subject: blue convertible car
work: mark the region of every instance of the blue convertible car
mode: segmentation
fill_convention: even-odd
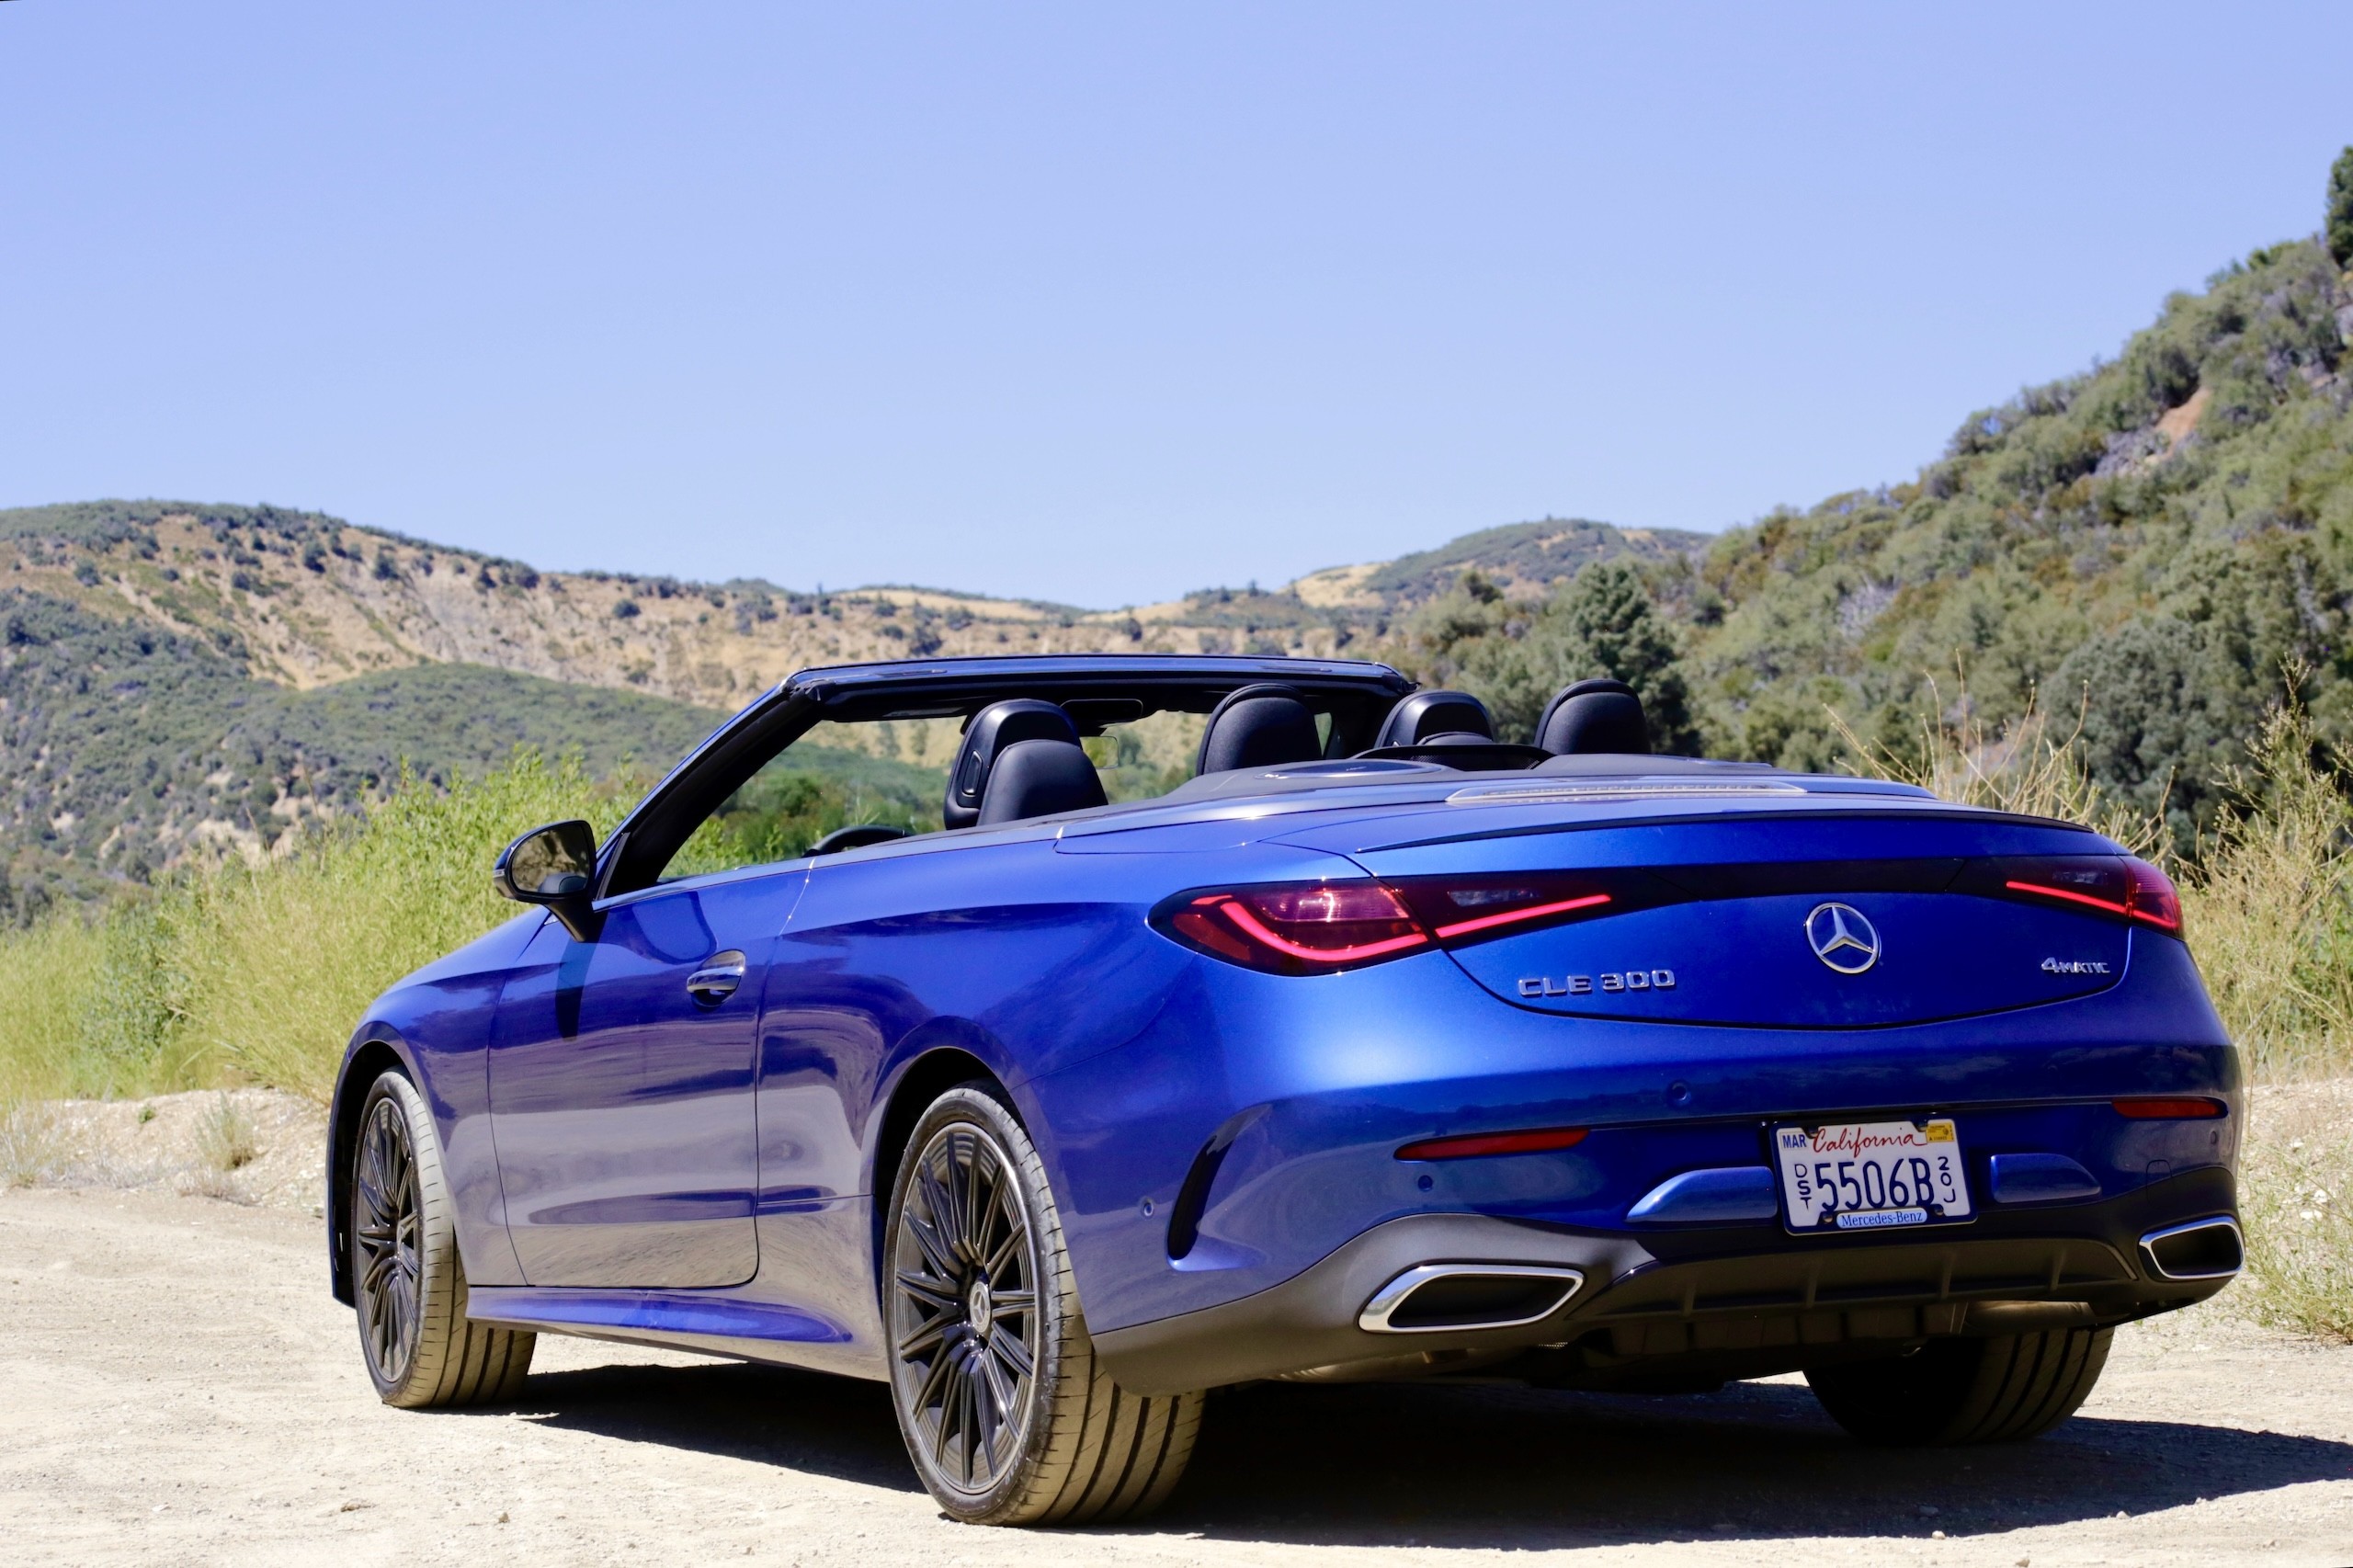
[[[2239,1067],[2183,940],[2179,903],[2165,877],[2084,827],[1950,804],[1908,786],[1651,755],[1635,694],[1608,680],[1567,687],[1526,744],[1500,743],[1482,705],[1370,663],[1090,655],[888,664],[804,671],[752,704],[674,769],[600,846],[577,821],[524,834],[494,868],[522,915],[389,990],[355,1031],[335,1096],[328,1162],[334,1291],[357,1309],[367,1369],[387,1402],[429,1407],[514,1397],[540,1331],[682,1346],[887,1381],[915,1467],[946,1510],[974,1522],[1076,1522],[1134,1515],[1166,1496],[1196,1442],[1206,1391],[1251,1380],[1514,1379],[1546,1387],[1664,1392],[1802,1370],[1830,1414],[1864,1441],[1951,1444],[2031,1437],[2070,1415],[2099,1376],[2114,1325],[2209,1297],[2241,1267],[2233,1175],[2243,1113]],[[815,843],[714,857],[715,824],[815,748],[938,762],[948,773],[939,830],[853,824]],[[1131,801],[1135,758],[1175,737],[1194,760]]]

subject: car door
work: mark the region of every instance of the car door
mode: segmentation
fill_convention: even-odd
[[[759,1002],[776,943],[805,881],[805,866],[760,869],[652,888],[608,904],[595,941],[576,940],[551,917],[533,937],[501,996],[490,1047],[490,1101],[506,1225],[526,1279],[532,1286],[700,1288],[738,1284],[752,1278],[757,1260],[754,1196],[758,1176],[753,1062]]]

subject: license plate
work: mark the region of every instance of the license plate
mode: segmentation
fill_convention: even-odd
[[[1965,1220],[1972,1210],[1955,1123],[1947,1118],[1919,1120],[1776,1128],[1774,1139],[1788,1224],[1797,1232],[1874,1230]]]

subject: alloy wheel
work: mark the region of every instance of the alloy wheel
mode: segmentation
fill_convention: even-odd
[[[401,1106],[389,1096],[376,1099],[361,1133],[354,1195],[355,1282],[365,1348],[377,1377],[385,1383],[397,1382],[404,1376],[415,1351],[421,1315],[421,1276],[419,1257],[420,1204],[415,1154]]]
[[[1030,1220],[1010,1158],[995,1139],[972,1124],[959,1122],[937,1131],[917,1155],[897,1220],[893,1261],[892,1332],[897,1387],[908,1417],[911,1441],[922,1446],[941,1477],[958,1492],[978,1494],[995,1485],[1019,1461],[1034,1415],[1040,1326],[1037,1292],[1038,1263]]]

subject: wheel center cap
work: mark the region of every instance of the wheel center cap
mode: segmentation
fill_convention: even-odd
[[[989,1287],[985,1279],[975,1279],[967,1292],[966,1303],[969,1321],[975,1335],[985,1335],[991,1328],[993,1320],[993,1303]]]

